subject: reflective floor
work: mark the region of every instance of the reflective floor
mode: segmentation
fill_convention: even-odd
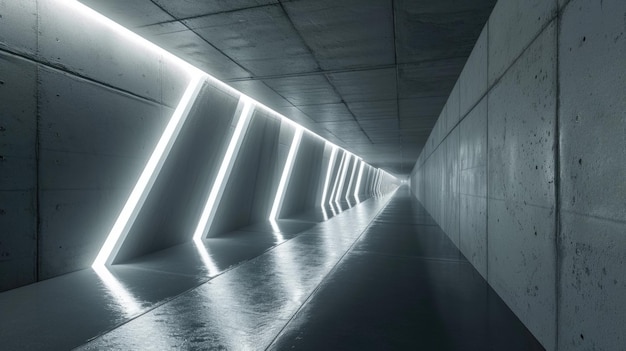
[[[542,350],[537,342],[458,251],[406,189],[399,189],[394,196],[370,199],[318,225],[301,219],[281,221],[274,227],[265,224],[254,226],[197,244],[180,245],[112,268],[110,272],[81,271],[0,294],[0,339],[3,350],[54,350],[59,349],[110,350],[266,350],[308,349],[313,350]]]

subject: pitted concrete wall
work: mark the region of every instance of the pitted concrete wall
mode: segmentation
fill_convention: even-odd
[[[623,299],[626,294],[626,223],[624,175],[626,170],[626,120],[624,116],[626,83],[621,74],[626,50],[625,28],[626,2],[615,0],[601,2],[592,0],[542,1],[499,0],[411,174],[412,191],[475,267],[548,350],[622,349],[624,342],[624,322],[626,315]]]

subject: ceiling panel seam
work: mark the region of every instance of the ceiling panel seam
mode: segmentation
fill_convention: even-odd
[[[240,64],[227,54],[218,48],[206,39],[200,35],[192,29],[185,23],[182,21],[178,21],[191,32],[197,36],[203,41],[205,42],[233,63],[245,71],[251,78],[253,75],[250,70]],[[167,14],[175,18],[175,17],[164,8],[153,0],[150,0],[154,5],[158,7]]]
[[[465,56],[452,56],[443,58],[422,60],[418,61],[413,61],[396,64],[379,65],[358,67],[342,69],[338,69],[324,70],[320,69],[316,71],[292,73],[276,75],[260,76],[256,76],[249,78],[235,78],[224,80],[224,82],[234,82],[250,80],[258,80],[273,79],[288,78],[320,75],[344,73],[359,72],[364,72],[396,68],[400,66],[407,66],[424,64],[444,60],[467,59]]]
[[[308,44],[300,32],[294,24],[282,2],[279,1],[279,4],[289,23],[302,42],[305,47],[315,62],[318,70],[321,71],[321,67],[319,61],[314,52]],[[323,76],[327,82],[332,88],[335,94],[340,98],[340,102],[344,105],[352,117],[359,127],[362,133],[367,137],[369,141],[373,144],[372,140],[362,127],[358,120],[352,111],[345,102],[342,96],[329,78],[327,74],[323,74]],[[343,141],[343,140],[332,131],[325,128],[327,130],[338,138]]]
[[[157,25],[161,25],[173,23],[177,22],[181,22],[189,20],[198,19],[204,17],[233,13],[241,11],[250,10],[259,8],[273,6],[277,4],[271,4],[273,3],[258,5],[227,10],[215,12],[211,12],[187,17],[178,18],[164,9],[163,7],[156,3],[152,0],[149,0],[154,4],[166,13],[176,19],[170,20],[139,26],[136,28],[142,28]]]

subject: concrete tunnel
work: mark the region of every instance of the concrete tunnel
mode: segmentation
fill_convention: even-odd
[[[626,205],[626,109],[624,72],[626,3],[618,0],[483,0],[474,2],[385,0],[204,2],[152,0],[0,0],[0,348],[4,350],[198,349],[241,350],[323,349],[342,350],[420,349],[437,350],[623,350],[626,344]]]

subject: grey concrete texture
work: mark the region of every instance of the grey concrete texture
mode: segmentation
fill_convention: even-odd
[[[548,4],[501,1],[483,31],[417,162],[412,174],[413,191],[436,221],[459,247],[463,253],[547,349],[556,348],[556,268],[555,166],[557,81],[556,42],[556,21],[536,24],[537,28],[509,28],[512,23],[532,23],[531,18],[536,11],[551,13],[547,20],[557,15]],[[511,36],[519,30],[524,32],[519,41]],[[508,41],[504,47],[501,41]]]
[[[488,71],[489,86],[493,85],[496,80],[500,78],[513,62],[535,38],[555,17],[557,13],[557,0],[529,0],[525,1],[513,0],[499,0],[493,10],[489,20],[488,59],[489,64]]]
[[[460,244],[460,250],[485,279],[487,276],[487,98],[485,97],[462,121],[460,125],[459,158],[460,180],[459,178],[460,206],[459,228]]]
[[[34,55],[37,51],[37,30],[38,26],[37,11],[37,0],[25,0],[21,1],[3,0],[0,3],[0,14],[3,18],[0,22],[0,48],[20,54]]]
[[[345,199],[350,192],[350,187],[349,189],[351,177],[354,169],[357,164],[358,159],[354,157],[352,157],[347,167],[347,172],[346,170],[345,175],[343,187],[339,196],[340,197],[340,201],[345,201]],[[354,186],[353,183],[352,186]]]
[[[274,180],[280,177],[281,173],[275,173],[277,163],[279,163],[277,149],[281,121],[272,117],[258,109],[253,116],[231,172],[215,215],[215,219],[209,233],[210,238],[254,224],[266,222],[269,216],[278,185]]]
[[[600,2],[573,0],[561,11],[559,50],[560,102],[559,116],[560,126],[560,182],[561,225],[559,247],[560,263],[559,348],[564,350],[621,349],[626,344],[624,322],[626,318],[624,299],[626,295],[625,242],[626,224],[624,173],[626,175],[626,119],[624,115],[626,86],[623,75],[623,58],[626,53],[626,42],[624,20],[626,13],[626,2],[615,0]]]
[[[460,118],[466,115],[472,108],[488,90],[488,30],[489,22],[487,22],[480,35],[467,61],[458,81],[460,93]]]
[[[295,215],[317,209],[320,205],[316,201],[318,193],[324,190],[319,187],[318,179],[326,175],[322,175],[324,150],[325,144],[321,139],[316,138],[306,132],[302,137],[294,162],[289,182],[285,188],[283,204],[280,210],[279,218],[288,218]]]
[[[443,131],[444,135],[443,138],[454,129],[456,125],[460,119],[460,85],[458,80],[451,92],[446,103],[445,116]]]
[[[119,263],[191,240],[223,159],[237,123],[242,106],[238,106],[238,98],[206,82],[194,103],[185,122],[134,223],[116,257],[114,263]]]
[[[90,265],[107,235],[159,137],[172,111],[154,103],[54,70],[42,66],[39,70],[38,97],[39,120],[38,125],[39,140],[38,145],[39,219],[40,223],[39,244],[40,278],[47,278],[84,268]]]
[[[38,30],[38,55],[41,60],[81,76],[87,77],[110,86],[118,87],[133,94],[174,107],[181,97],[189,78],[182,68],[173,65],[158,52],[147,48],[139,49],[136,42],[102,24],[81,15],[69,5],[63,5],[53,0],[40,0],[37,7],[39,19]]]
[[[488,222],[488,280],[494,289],[520,318],[547,349],[554,349],[556,340],[556,275],[557,259],[556,255],[555,180],[556,84],[556,25],[554,20],[508,70],[495,87],[490,91],[488,99],[488,151],[489,155],[488,168],[489,215]]]
[[[556,27],[554,22],[537,39],[490,92],[488,101],[489,119],[489,197],[497,199],[504,199],[539,206],[554,207],[554,156],[556,121]]]
[[[0,54],[0,100],[4,102],[0,107],[0,229],[0,291],[32,282],[36,280],[36,252],[37,242],[36,238],[37,214],[36,133],[37,128],[36,95],[36,79],[37,67],[32,63],[9,54]]]

